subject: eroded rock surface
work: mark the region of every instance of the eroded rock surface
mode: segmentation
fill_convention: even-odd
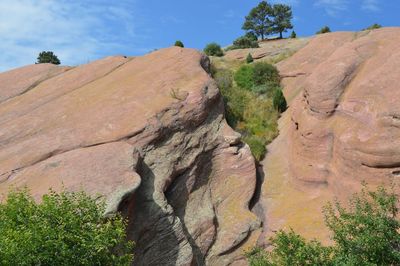
[[[400,96],[399,84],[400,76],[400,28],[386,28],[377,30],[357,33],[343,32],[320,35],[311,40],[309,44],[290,58],[280,63],[279,67],[285,87],[285,94],[290,103],[290,107],[280,121],[281,134],[270,147],[270,153],[263,163],[266,174],[264,183],[262,203],[266,206],[266,223],[268,232],[284,227],[291,227],[309,238],[316,238],[327,241],[328,237],[327,231],[323,224],[321,209],[324,204],[335,197],[343,201],[359,189],[363,180],[373,187],[383,183],[389,185],[393,180],[396,184],[400,171],[400,143],[399,116],[400,104],[398,100]]]
[[[294,39],[285,39],[267,40],[259,43],[259,48],[238,49],[227,51],[224,57],[229,60],[245,60],[249,53],[252,55],[253,59],[261,59],[272,60],[280,58],[280,60],[286,58],[290,56],[294,53],[308,44],[311,38],[296,38]]]
[[[119,209],[130,218],[128,235],[136,242],[134,265],[244,265],[243,249],[254,244],[261,232],[261,221],[248,209],[256,187],[255,163],[248,147],[240,141],[240,136],[225,123],[222,99],[214,82],[207,73],[209,66],[208,58],[193,50],[174,47],[157,51],[142,57],[131,58],[111,57],[74,68],[65,68],[48,65],[34,65],[0,74],[0,190],[3,200],[9,188],[27,186],[38,200],[50,187],[57,191],[64,189],[76,191],[83,189],[93,195],[101,194],[107,199],[109,213]]]

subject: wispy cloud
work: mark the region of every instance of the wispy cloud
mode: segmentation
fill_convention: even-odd
[[[230,25],[232,20],[236,18],[237,17],[237,13],[233,10],[232,9],[228,9],[222,14],[221,19],[220,19],[216,22],[222,25]]]
[[[283,4],[289,5],[292,6],[296,6],[301,2],[298,0],[272,0],[272,3]]]
[[[317,0],[314,5],[315,6],[321,8],[323,8],[328,15],[333,17],[337,17],[341,12],[349,10],[348,9],[348,4],[349,4],[348,0]]]
[[[372,12],[376,12],[380,11],[380,9],[379,4],[380,4],[378,0],[363,0],[361,7],[361,9],[367,11]]]
[[[103,56],[107,51],[111,54],[124,48],[121,41],[122,37],[127,45],[134,46],[134,40],[137,36],[133,11],[135,0],[122,0],[116,1],[111,5],[108,1],[100,0],[96,1],[90,0],[81,1],[53,0],[40,1],[36,0],[0,0],[0,34],[3,38],[0,44],[0,70],[4,70],[27,64],[34,63],[39,52],[43,50],[53,50],[64,64],[71,65],[82,63]]]
[[[161,23],[166,24],[179,24],[184,22],[184,21],[175,16],[169,15],[167,15],[160,18]]]
[[[236,16],[236,14],[234,10],[230,9],[228,10],[222,15],[226,18],[232,18]]]

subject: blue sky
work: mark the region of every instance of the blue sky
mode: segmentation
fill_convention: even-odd
[[[0,71],[28,64],[34,63],[39,52],[43,50],[54,50],[64,65],[75,65],[85,63],[105,56],[118,54],[131,55],[140,55],[155,49],[169,46],[179,39],[183,41],[186,47],[202,49],[207,43],[215,41],[226,47],[234,39],[243,34],[241,27],[245,16],[251,8],[258,4],[259,0],[120,0],[113,1],[104,0],[0,0]],[[270,3],[286,3],[293,7],[295,32],[300,36],[310,36],[325,24],[335,31],[356,31],[375,23],[379,23],[385,26],[400,26],[399,12],[400,8],[400,0],[275,0]]]

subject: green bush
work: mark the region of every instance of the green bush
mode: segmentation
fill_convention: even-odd
[[[241,36],[243,37],[240,37],[233,42],[233,46],[237,49],[254,48],[258,48],[259,46],[257,41],[255,40],[253,40],[245,36]]]
[[[247,90],[251,90],[255,86],[266,84],[280,84],[280,79],[278,70],[272,65],[265,62],[258,62],[252,65],[244,65],[239,68],[235,74],[234,78],[237,85],[242,88]]]
[[[254,85],[250,90],[259,95],[265,95],[268,97],[272,99],[274,94],[275,90],[280,89],[281,89],[279,85],[276,84],[278,83],[272,82],[267,82],[267,83],[259,85]]]
[[[293,38],[297,38],[297,35],[295,31],[292,31],[291,36],[290,34],[290,38],[295,39]]]
[[[258,62],[253,65],[253,77],[254,85],[260,85],[268,83],[274,83],[279,84],[280,82],[280,78],[279,73],[276,67],[268,63],[264,62]]]
[[[364,188],[361,193],[352,198],[349,202],[349,208],[347,209],[341,206],[337,201],[332,204],[328,204],[324,209],[325,221],[328,227],[332,231],[335,244],[335,254],[334,259],[335,265],[362,265],[368,262],[368,265],[400,265],[400,223],[397,218],[398,210],[398,196],[393,192],[388,192],[385,188],[381,187],[375,191],[369,192]]]
[[[254,60],[251,54],[249,53],[246,58],[246,63],[250,64],[250,62],[251,64]]]
[[[312,266],[317,265],[321,266],[326,265],[332,265],[331,260],[331,248],[324,247],[316,240],[308,242],[302,237],[291,230],[288,232],[280,231],[277,232],[275,236],[271,240],[271,244],[273,248],[273,252],[268,252],[258,247],[256,247],[249,251],[245,254],[248,259],[251,266],[279,266],[283,265],[288,266]]]
[[[251,32],[248,32],[243,36],[253,41],[258,41],[258,39],[257,35],[253,32],[249,31]]]
[[[252,153],[252,154],[257,161],[261,161],[263,159],[266,152],[266,145],[265,140],[264,140],[261,138],[256,136],[248,135],[250,136],[246,136],[243,138],[244,142],[248,144]]]
[[[327,26],[322,27],[318,32],[317,30],[316,34],[322,34],[331,32],[330,28]]]
[[[287,109],[287,103],[285,98],[281,89],[276,89],[273,96],[273,105],[275,109],[276,110],[282,113],[283,112]]]
[[[216,43],[209,43],[204,49],[204,53],[209,56],[219,56],[217,57],[223,56],[223,52],[220,45]]]
[[[38,55],[36,64],[46,63],[50,63],[53,64],[58,65],[61,63],[57,56],[51,51],[43,51]]]
[[[325,221],[328,227],[332,231],[335,244],[331,247],[326,247],[316,240],[308,241],[292,231],[287,232],[279,231],[271,240],[273,248],[270,252],[259,248],[255,248],[245,254],[251,266],[284,265],[377,265],[400,265],[400,223],[397,218],[398,212],[398,198],[396,194],[381,187],[376,191],[367,192],[364,188],[361,193],[355,195],[349,202],[349,206],[346,210],[339,202],[329,203],[324,209]]]
[[[361,30],[363,31],[368,30],[372,30],[382,28],[382,25],[375,23],[374,24],[364,29]]]
[[[255,85],[254,80],[254,67],[250,65],[243,65],[237,70],[234,76],[234,79],[237,85],[242,88],[248,90],[249,90]]]
[[[37,205],[27,190],[10,192],[6,202],[0,205],[0,265],[130,265],[133,257],[131,253],[133,246],[131,242],[126,241],[125,229],[126,225],[120,215],[107,219],[103,217],[104,209],[104,203],[98,203],[82,192],[78,193],[63,192],[59,194],[52,192],[42,197],[42,202]]]
[[[232,88],[233,84],[233,75],[232,71],[226,69],[222,69],[224,70],[215,71],[214,78],[216,82],[218,87],[222,92],[226,92],[228,90]]]
[[[175,46],[184,48],[184,45],[182,41],[178,40],[177,40],[174,45]]]

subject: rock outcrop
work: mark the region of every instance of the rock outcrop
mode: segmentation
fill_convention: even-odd
[[[34,65],[0,74],[0,192],[3,199],[10,188],[27,186],[37,200],[51,188],[57,191],[64,189],[75,191],[84,190],[93,195],[102,195],[108,203],[108,212],[121,211],[129,218],[128,234],[136,243],[134,265],[244,265],[243,249],[255,243],[261,232],[261,221],[248,209],[256,188],[256,174],[255,163],[248,146],[241,142],[240,136],[225,123],[222,99],[214,82],[208,73],[209,59],[195,50],[174,47],[157,51],[142,57],[131,58],[111,57],[73,68],[58,67],[45,64]]]
[[[256,243],[262,244],[276,230],[290,227],[306,237],[329,242],[328,232],[323,223],[322,206],[333,197],[343,201],[360,189],[362,180],[373,186],[399,181],[400,172],[400,91],[397,86],[400,75],[400,28],[384,28],[375,31],[330,33],[303,40],[285,40],[284,57],[303,47],[292,56],[278,64],[289,107],[280,120],[280,134],[268,148],[268,153],[258,170],[248,147],[226,123],[221,95],[209,74],[209,59],[196,51],[175,47],[160,50],[141,57],[111,57],[73,68],[42,64],[29,66],[0,74],[0,195],[3,200],[10,188],[27,186],[37,200],[51,188],[57,191],[64,189],[75,191],[84,190],[94,196],[101,195],[107,202],[107,212],[122,211],[129,219],[128,236],[136,242],[134,265],[246,265],[242,252]],[[270,59],[282,53],[282,47],[273,47],[274,42],[268,42],[258,49],[256,58]],[[243,59],[250,50],[229,51],[225,59]]]
[[[311,38],[298,38],[294,39],[286,39],[266,40],[262,42],[259,42],[259,48],[238,49],[227,51],[223,59],[232,60],[245,60],[249,53],[252,55],[253,59],[261,59],[273,61],[279,61],[285,58],[289,57],[297,51],[302,48],[308,44]]]
[[[316,238],[327,241],[329,237],[323,223],[321,208],[329,200],[336,198],[343,201],[360,189],[363,180],[373,187],[382,184],[396,183],[400,174],[400,113],[398,81],[400,77],[400,28],[385,28],[377,30],[357,33],[343,32],[320,35],[311,40],[309,44],[290,58],[280,63],[278,67],[282,75],[285,88],[285,94],[290,103],[290,107],[280,121],[281,134],[270,147],[270,153],[263,163],[266,176],[264,183],[262,202],[267,210],[265,217],[268,232],[283,227],[291,227],[309,238]]]

